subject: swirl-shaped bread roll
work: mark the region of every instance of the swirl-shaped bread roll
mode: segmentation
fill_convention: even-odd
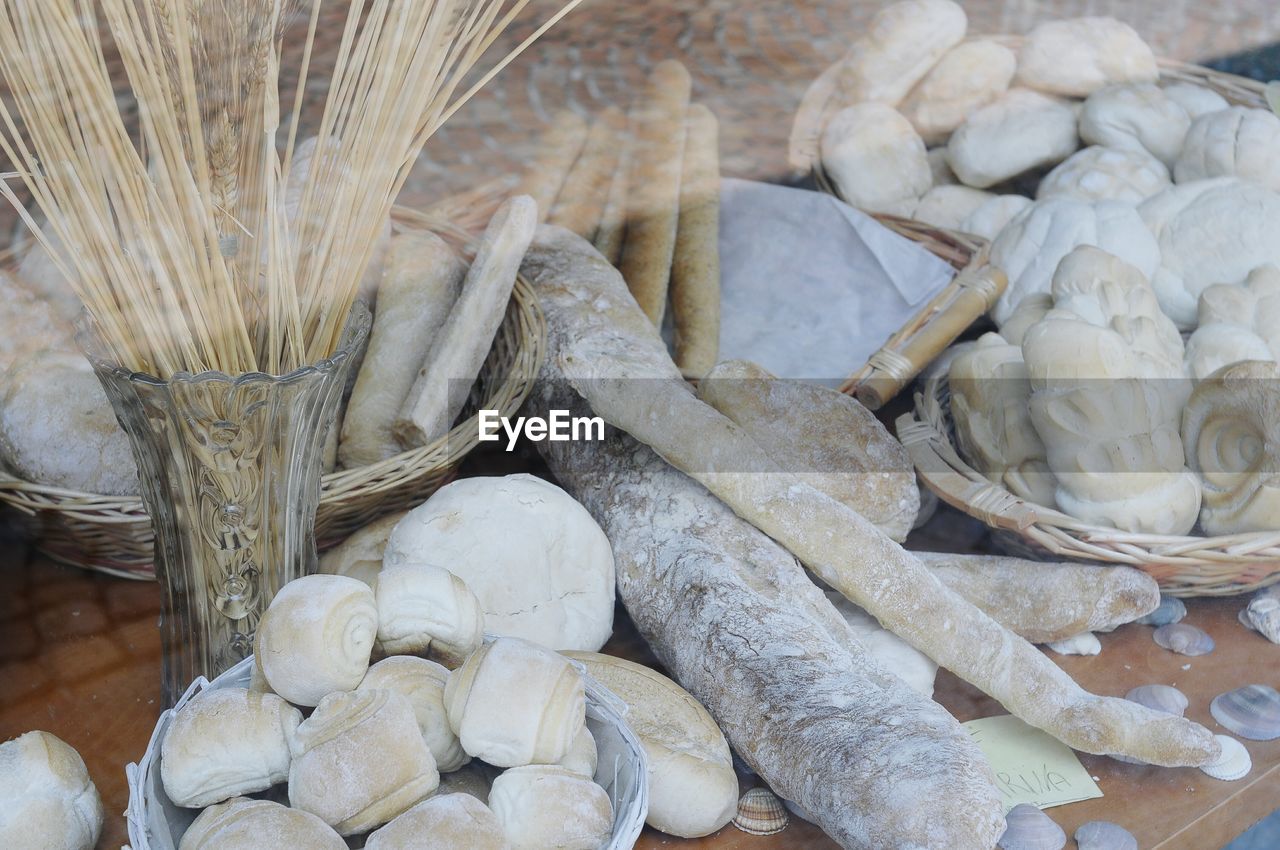
[[[313,814],[270,801],[236,798],[208,808],[197,817],[181,838],[178,850],[258,850],[262,848],[306,848],[310,850],[346,850],[346,844],[336,832]]]
[[[434,850],[509,850],[509,846],[501,825],[487,805],[467,794],[456,793],[434,797],[419,804],[369,836],[364,850],[415,850],[425,846],[424,837],[428,837],[429,845]]]
[[[33,731],[0,745],[0,848],[36,847],[60,850],[90,850],[96,845],[103,822],[103,808],[97,789],[90,779],[84,763],[76,750],[54,735],[41,731]]]
[[[495,780],[490,796],[490,806],[514,850],[596,850],[611,835],[613,819],[612,805],[605,791],[591,780],[558,766],[532,765],[508,770]]]
[[[409,656],[395,656],[373,664],[357,690],[389,690],[397,692],[406,697],[412,705],[422,735],[436,762],[438,770],[443,773],[457,770],[470,760],[450,726],[444,703],[444,691],[450,674],[446,668],[432,661]]]
[[[290,805],[314,813],[344,836],[365,832],[386,823],[433,793],[440,783],[436,764],[418,728],[411,703],[402,695],[388,689],[333,693],[322,699],[312,716],[302,723],[296,734],[289,780]]]
[[[483,642],[484,614],[478,599],[461,579],[441,567],[422,565],[387,566],[378,575],[374,585],[379,619],[378,639],[382,649],[389,654],[423,654],[429,652],[447,665],[456,667]]]
[[[285,699],[299,706],[315,707],[324,696],[335,691],[349,691],[357,687],[366,674],[378,627],[377,611],[373,591],[364,583],[352,578],[333,575],[310,575],[289,582],[275,597],[259,625],[256,646],[263,674],[271,689]]]
[[[175,713],[161,747],[161,776],[167,797],[179,806],[201,808],[238,796],[264,790],[287,780],[291,758],[290,742],[302,720],[301,712],[274,694],[253,693],[241,687],[203,691]]]
[[[534,643],[514,638],[500,638],[476,651],[450,676],[445,693],[445,704],[450,723],[467,753],[499,767],[513,767],[530,764],[556,764],[566,755],[585,720],[585,694],[582,678],[565,658]]]

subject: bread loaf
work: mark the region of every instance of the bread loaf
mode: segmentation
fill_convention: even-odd
[[[178,850],[261,850],[265,848],[305,848],[309,850],[344,850],[348,846],[334,830],[313,814],[266,800],[237,798],[208,808],[199,815],[183,834]]]
[[[508,850],[508,844],[501,826],[493,812],[484,804],[468,794],[447,794],[433,797],[415,806],[369,836],[364,850],[418,850],[427,846],[433,850]]]
[[[489,803],[513,850],[597,850],[612,833],[613,813],[609,797],[602,788],[589,779],[558,766],[546,765],[531,765],[507,770],[494,781]]]
[[[44,731],[32,731],[0,745],[0,848],[49,848],[53,850],[94,850],[104,821],[100,796],[79,754],[58,737]]]
[[[450,725],[444,703],[444,692],[450,671],[435,662],[410,656],[393,656],[372,665],[356,691],[383,690],[395,691],[408,699],[413,709],[418,725],[440,772],[456,771],[469,761]]]

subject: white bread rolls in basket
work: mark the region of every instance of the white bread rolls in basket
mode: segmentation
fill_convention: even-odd
[[[614,814],[612,835],[600,850],[628,850],[633,847],[643,827],[648,807],[648,764],[642,745],[623,719],[626,708],[606,689],[584,673],[586,700],[586,727],[595,739],[598,751],[598,763],[595,779],[608,795]],[[160,752],[176,713],[202,691],[248,687],[254,660],[252,655],[211,682],[203,678],[197,679],[175,706],[160,716],[146,751],[137,764],[129,764],[126,769],[130,795],[126,816],[131,850],[177,850],[181,838],[201,810],[178,807],[165,794],[160,767]]]

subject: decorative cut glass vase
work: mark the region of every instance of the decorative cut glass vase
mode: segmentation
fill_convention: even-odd
[[[129,440],[138,466],[141,498],[153,524],[156,577],[161,586],[162,694],[166,705],[172,705],[199,675],[212,679],[250,654],[258,622],[277,591],[291,580],[316,570],[315,525],[327,432],[334,424],[348,373],[370,326],[370,313],[358,303],[351,314],[339,349],[332,357],[277,377],[259,372],[232,376],[220,372],[176,373],[166,380],[128,370],[104,359],[104,348],[90,326],[81,331],[81,342]]]

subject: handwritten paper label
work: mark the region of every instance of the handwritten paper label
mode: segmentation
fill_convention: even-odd
[[[1010,715],[1004,715],[970,721],[963,724],[989,761],[996,779],[996,785],[1002,793],[1006,812],[1018,803],[1030,803],[1042,809],[1087,799],[1102,797],[1101,791],[1070,748],[1043,732]]]

